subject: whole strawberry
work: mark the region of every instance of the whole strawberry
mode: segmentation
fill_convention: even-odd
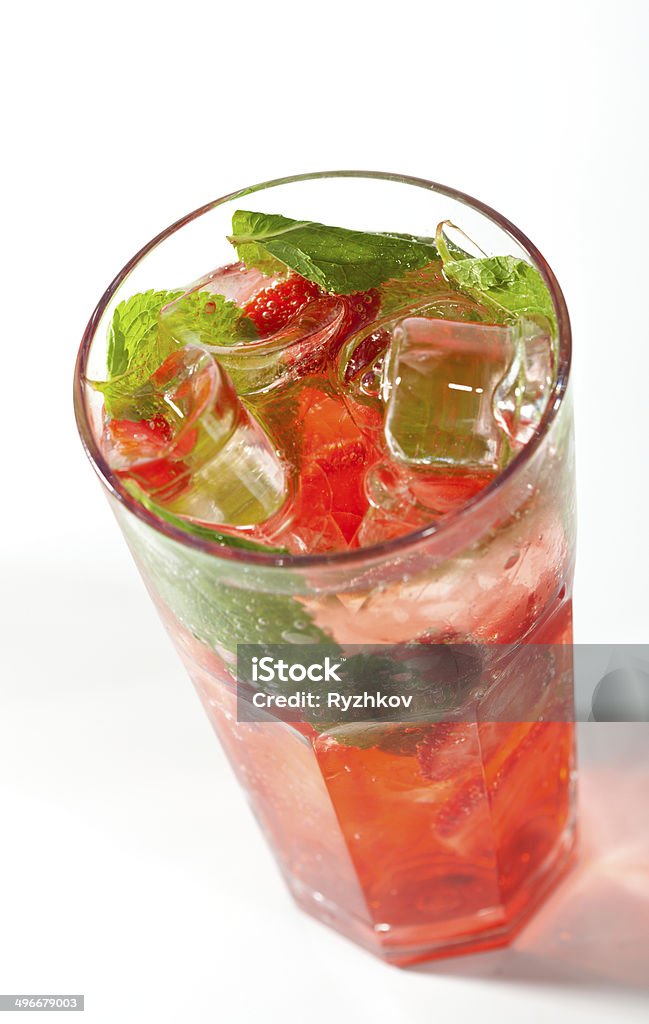
[[[278,284],[259,293],[244,307],[243,312],[255,325],[260,337],[267,337],[281,330],[309,303],[327,294],[316,284],[294,274]],[[334,340],[336,347],[350,335],[375,318],[379,308],[380,298],[375,288],[365,292],[359,292],[339,297],[344,310],[342,322]]]
[[[293,275],[286,280],[257,294],[244,308],[244,314],[254,322],[260,337],[266,337],[279,331],[308,303],[325,294],[317,285],[297,275]]]

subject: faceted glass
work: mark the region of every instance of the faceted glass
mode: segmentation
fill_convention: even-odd
[[[488,692],[474,721],[431,724],[413,739],[410,725],[394,726],[389,744],[370,745],[357,724],[358,740],[298,725],[238,720],[233,672],[237,642],[300,643],[325,636],[341,645],[450,642],[517,646],[514,667],[500,682],[500,697],[512,701],[525,685],[525,645],[547,644],[561,652],[547,668],[550,681],[571,679],[571,601],[575,537],[572,415],[569,398],[570,328],[563,297],[553,274],[532,243],[500,215],[461,193],[423,180],[361,172],[337,172],[268,182],[209,204],[168,228],[132,259],[104,294],[85,332],[75,375],[75,406],[82,440],[104,487],[142,575],[300,907],[397,965],[506,943],[568,865],[574,841],[574,736],[570,720],[494,721]],[[363,549],[324,554],[289,555],[224,546],[189,532],[138,504],[102,454],[100,409],[86,380],[102,376],[106,330],[117,302],[136,291],[198,276],[208,266],[231,261],[225,240],[232,211],[249,192],[263,192],[264,207],[291,216],[429,236],[442,219],[456,220],[490,252],[524,257],[539,269],[551,292],[559,329],[556,368],[540,425],[528,431],[526,443],[504,471],[436,525],[413,521],[413,533],[372,544],[372,523],[367,523]],[[406,468],[426,449],[426,433],[407,415],[421,379],[401,374],[389,408],[391,442]],[[495,368],[510,340],[503,329],[466,325],[456,340],[458,351],[480,351],[488,330]],[[411,368],[431,322],[406,322],[396,353]],[[487,424],[461,449],[478,471],[495,457]],[[261,346],[258,361],[244,370],[273,382],[280,371],[290,378],[291,360],[277,360]],[[507,380],[484,368],[484,390],[502,390],[502,416],[508,416]],[[236,350],[222,360],[240,395],[243,370]],[[166,385],[171,388],[191,372],[200,383],[197,367],[186,362],[171,367]],[[222,480],[220,464],[211,450],[199,470]],[[279,402],[271,386],[265,392],[263,416],[278,415]],[[270,450],[264,456],[271,496],[279,485]],[[474,425],[473,407],[462,393],[452,400]]]

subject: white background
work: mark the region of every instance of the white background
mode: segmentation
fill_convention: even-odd
[[[647,79],[648,9],[644,2],[458,2],[454,4],[284,3],[267,4],[61,3],[14,6],[4,16],[2,83],[4,129],[2,363],[2,665],[0,732],[0,992],[86,992],[88,1021],[343,1021],[513,1020],[630,1021],[646,1017],[649,969],[648,784],[647,731],[616,729],[582,736],[586,854],[580,871],[508,953],[445,962],[426,972],[401,972],[385,967],[292,909],[193,693],[157,621],[76,437],[71,406],[72,361],[87,318],[108,281],[139,246],[182,213],[242,185],[285,174],[339,167],[382,169],[433,178],[479,196],[518,223],[549,259],[566,293],[574,327],[580,538],[575,610],[579,642],[647,642],[647,376],[649,372]]]

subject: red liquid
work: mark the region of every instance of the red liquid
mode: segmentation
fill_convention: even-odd
[[[308,726],[238,722],[235,694],[224,685],[219,660],[185,635],[181,637],[175,627],[176,641],[208,712],[296,899],[304,909],[398,965],[453,952],[469,952],[506,942],[564,869],[573,840],[573,786],[574,726],[568,721],[460,723],[449,737],[446,722],[426,727],[431,753],[425,762],[408,748],[409,726],[397,731],[393,752],[375,747],[361,749],[316,732]],[[540,643],[568,644],[571,638],[570,602],[555,600],[543,629],[533,638]],[[557,674],[570,666],[570,648],[565,646],[566,663],[556,665]]]
[[[411,726],[396,727],[390,746],[366,746],[359,725],[359,743],[305,726],[237,721],[236,697],[222,655],[198,642],[158,600],[164,618],[293,893],[301,907],[392,962],[401,964],[455,952],[468,952],[507,942],[567,865],[574,837],[573,804],[574,726],[566,720],[464,723],[449,729],[447,723],[428,725],[413,739]],[[398,581],[363,589],[349,576],[349,590],[318,590],[307,573],[301,603],[311,619],[339,644],[449,641],[521,645],[521,682],[512,682],[513,696],[525,683],[525,645],[553,645],[554,659],[548,675],[549,692],[570,674],[571,614],[571,536],[563,521],[563,463],[547,468],[563,440],[542,468],[546,478],[520,497],[503,499],[503,517],[477,545],[474,541],[438,568],[426,564]],[[294,469],[291,497],[272,523],[244,530],[246,534],[298,552],[317,553],[359,548],[402,535],[421,525],[420,510],[405,505],[386,511],[369,507],[367,472],[387,461],[371,405],[356,410],[335,394],[323,370],[284,386],[279,399],[273,391],[245,398],[246,405]],[[467,503],[494,476],[493,472],[417,475],[419,494],[437,522]]]
[[[387,456],[372,434],[381,423],[376,412],[347,405],[333,392],[325,375],[314,375],[288,388],[280,403],[270,394],[250,397],[246,403],[280,450],[288,451],[295,470],[291,497],[276,518],[285,524],[270,537],[274,544],[287,547],[292,553],[316,553],[360,548],[401,536],[434,519],[439,519],[461,507],[495,477],[493,472],[450,474],[417,472],[415,495],[426,507],[402,505],[397,511],[372,508],[368,498],[367,475],[372,466],[385,465]],[[269,539],[267,524],[247,532],[250,537]]]

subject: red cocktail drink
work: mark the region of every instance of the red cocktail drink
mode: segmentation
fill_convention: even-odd
[[[76,396],[80,430],[144,578],[298,902],[308,911],[396,964],[506,943],[568,863],[574,837],[573,728],[570,717],[574,516],[571,416],[565,395],[570,351],[568,316],[555,279],[532,244],[498,215],[446,188],[378,175],[338,175],[289,180],[262,188],[264,214],[240,210],[241,195],[217,202],[171,228],[129,265],[98,306],[80,352]],[[250,721],[237,694],[237,646],[332,645],[343,657],[358,645],[475,646],[482,666],[468,714],[460,698],[441,705],[431,684],[429,713],[377,725],[370,717],[306,714],[297,721]],[[167,289],[192,252],[199,258],[216,247],[221,221],[237,254],[187,288]],[[353,230],[300,219],[343,200],[353,209]],[[446,221],[463,216],[496,255],[477,253]],[[374,228],[382,196],[399,228],[390,234]]]

